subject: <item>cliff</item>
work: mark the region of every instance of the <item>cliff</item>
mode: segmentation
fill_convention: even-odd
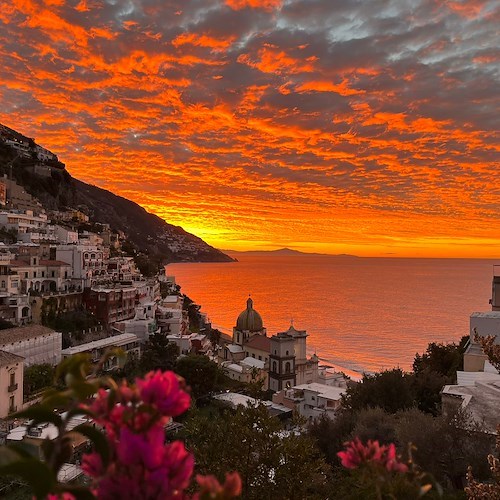
[[[173,262],[201,261],[206,262],[228,262],[234,260],[196,236],[185,231],[180,227],[168,223],[159,217],[145,210],[137,204],[125,198],[116,195],[106,190],[83,182],[71,176],[56,156],[50,157],[51,152],[36,144],[34,140],[0,124],[0,175],[9,175],[30,194],[39,200],[46,210],[63,210],[71,208],[79,209],[89,216],[91,222],[109,224],[112,230],[124,232],[130,242],[140,250],[158,261]]]

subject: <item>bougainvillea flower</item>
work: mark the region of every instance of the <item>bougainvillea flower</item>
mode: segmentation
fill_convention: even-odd
[[[188,409],[190,404],[190,398],[188,394],[181,389],[178,377],[174,372],[162,372],[159,370],[155,372],[149,372],[144,379],[138,379],[136,382],[140,396],[143,402],[156,408],[164,415],[173,416],[180,415]]]

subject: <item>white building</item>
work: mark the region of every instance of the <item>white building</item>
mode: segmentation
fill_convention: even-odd
[[[468,346],[464,355],[464,371],[472,372],[485,370],[484,366],[487,358],[479,344],[474,341],[475,333],[481,337],[490,336],[495,336],[494,344],[500,344],[500,266],[493,266],[492,295],[490,302],[492,310],[485,312],[475,312],[470,315],[470,337]]]
[[[22,409],[23,401],[23,381],[24,361],[24,357],[0,349],[0,418],[5,418],[11,413]]]
[[[273,402],[281,404],[295,410],[302,416],[309,420],[313,420],[324,415],[331,419],[335,418],[336,413],[340,408],[342,395],[346,392],[345,388],[329,386],[317,383],[302,384],[279,392],[273,395]]]
[[[61,245],[56,248],[56,259],[70,264],[73,270],[73,277],[78,280],[82,280],[82,287],[90,286],[101,277],[107,275],[107,265],[105,262],[107,255],[104,249],[96,245],[79,245]]]
[[[116,329],[123,333],[130,333],[136,335],[142,343],[146,342],[152,334],[153,335],[159,329],[155,319],[156,303],[150,302],[151,303],[140,304],[135,307],[135,316],[133,319],[117,322],[112,326]]]
[[[140,353],[139,340],[137,336],[133,334],[125,333],[75,346],[62,350],[62,355],[63,359],[81,353],[90,353],[92,362],[97,362],[108,349],[115,348],[121,348],[127,355],[133,353],[139,358]],[[111,356],[103,366],[103,370],[111,370],[122,366],[126,361],[116,356]]]
[[[59,225],[56,225],[54,230],[58,243],[63,244],[77,244],[79,240],[78,232]]]
[[[62,334],[44,326],[40,325],[25,326],[0,330],[0,350],[6,351],[21,356],[25,358],[25,366],[30,366],[34,364],[48,363],[52,365],[56,365],[61,361],[62,339]]]

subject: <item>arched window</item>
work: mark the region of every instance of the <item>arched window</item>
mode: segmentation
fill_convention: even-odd
[[[286,362],[285,365],[285,373],[290,373],[291,369],[291,367],[290,362]]]
[[[273,361],[273,365],[272,366],[273,368],[273,372],[277,372],[277,365],[276,361]]]
[[[286,352],[286,356],[288,356],[289,355],[289,351],[287,350]]]

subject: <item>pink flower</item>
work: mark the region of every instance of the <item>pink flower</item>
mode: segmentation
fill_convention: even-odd
[[[390,472],[392,471],[404,473],[408,471],[408,467],[397,460],[395,444],[386,445],[381,446],[378,441],[369,440],[367,444],[363,445],[359,439],[355,438],[352,442],[346,443],[346,451],[338,452],[337,454],[341,460],[342,465],[349,469],[353,469],[357,468],[363,464],[375,463],[380,465]]]
[[[82,460],[82,469],[86,475],[95,478],[99,477],[103,475],[105,471],[101,457],[97,452],[94,452],[83,455]]]
[[[181,414],[189,408],[190,402],[190,396],[180,388],[179,379],[173,372],[162,372],[159,370],[155,372],[149,372],[143,380],[137,379],[136,383],[139,390],[140,396],[143,402],[158,409],[159,412],[167,416],[176,416]]]
[[[179,441],[174,442],[165,446],[164,466],[168,471],[169,481],[172,488],[177,489],[183,489],[187,487],[193,472],[194,466],[194,460],[193,455],[186,450],[183,443]]]
[[[160,466],[162,462],[164,454],[164,444],[165,434],[163,428],[159,426],[154,426],[146,433],[137,434],[133,432],[127,427],[123,427],[120,432],[119,441],[116,445],[116,449],[117,457],[123,465],[128,466],[136,464],[142,464],[148,469],[153,469]]]
[[[385,466],[388,471],[392,471],[404,473],[408,471],[408,466],[404,464],[397,461],[396,450],[395,446],[392,442],[388,447]]]
[[[62,492],[64,493],[54,494],[48,494],[47,496],[47,500],[76,500],[73,494],[66,492]]]
[[[241,494],[242,486],[241,478],[237,472],[230,473],[226,473],[225,481],[224,485],[220,485],[217,479],[213,475],[205,476],[197,475],[196,480],[201,489],[200,494],[195,495],[194,500],[198,499],[202,495],[207,494],[213,497],[222,498],[233,498]]]

